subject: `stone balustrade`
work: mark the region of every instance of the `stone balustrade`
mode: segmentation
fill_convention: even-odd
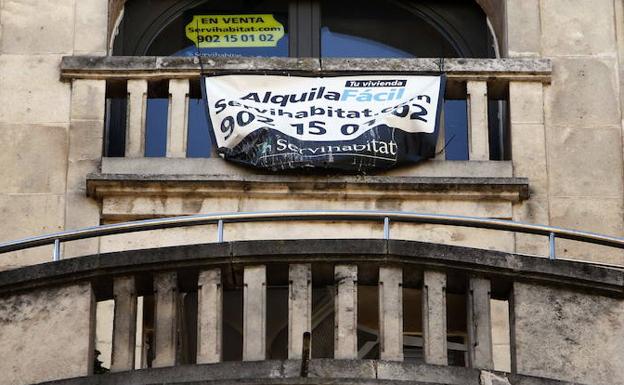
[[[0,273],[0,334],[3,338],[0,385],[87,376],[55,382],[59,384],[90,383],[152,384],[159,374],[184,382],[254,378],[265,383],[290,383],[308,375],[323,383],[338,378],[424,381],[428,384],[564,384],[557,380],[597,384],[606,382],[584,382],[588,375],[582,368],[599,368],[602,377],[619,383],[624,377],[615,351],[621,348],[621,331],[623,324],[624,271],[573,261],[558,261],[501,252],[407,241],[335,240],[249,241],[134,250],[75,258]],[[96,302],[114,299],[111,374],[92,375]],[[493,325],[491,299],[507,301],[510,321],[507,327],[512,374],[494,372],[494,338],[501,333]],[[50,348],[65,366],[42,365]],[[319,334],[319,314],[328,315],[330,328]],[[310,350],[303,337],[311,331],[312,357],[302,355]],[[141,328],[141,353],[136,352],[137,325]],[[268,294],[281,289],[283,304]],[[269,370],[274,359],[283,360],[279,370]],[[142,317],[137,316],[137,298],[142,298]],[[376,330],[365,327],[375,313]],[[597,350],[593,356],[576,354],[580,351]],[[606,330],[612,330],[614,339],[604,340]],[[465,325],[463,337],[457,333],[457,325]],[[362,333],[377,334],[377,339],[366,339]],[[422,352],[421,360],[413,357],[414,349]],[[241,338],[233,338],[232,328],[239,330]],[[242,360],[242,366],[234,367],[231,360]],[[329,301],[319,301],[319,290]],[[299,368],[298,376],[291,373],[293,366]],[[321,346],[332,351],[318,353]],[[277,350],[276,339],[285,351]],[[375,374],[367,374],[372,364]],[[596,324],[614,327],[591,327]]]
[[[543,137],[543,106],[542,85],[550,81],[551,65],[547,59],[345,59],[247,58],[202,58],[201,65],[198,57],[91,57],[72,56],[63,58],[60,77],[82,84],[86,81],[103,89],[108,82],[124,83],[127,94],[127,122],[125,142],[125,157],[130,158],[142,158],[145,154],[147,106],[149,83],[155,81],[166,82],[169,97],[166,151],[167,158],[185,158],[187,153],[189,94],[192,82],[196,82],[202,72],[209,74],[232,73],[261,73],[307,75],[367,74],[420,74],[445,73],[448,79],[446,98],[465,99],[467,103],[468,141],[468,156],[469,160],[484,161],[490,160],[488,100],[509,100],[509,108],[511,112],[512,152],[524,156],[522,148],[526,135]],[[438,158],[444,159],[445,137],[440,135]],[[541,124],[542,133],[537,126],[528,132],[525,125],[516,130],[514,124]]]

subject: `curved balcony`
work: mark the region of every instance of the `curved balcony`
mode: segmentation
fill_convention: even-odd
[[[55,261],[0,273],[0,326],[3,384],[39,383],[51,379],[56,384],[249,383],[309,384],[404,382],[411,384],[619,384],[624,377],[617,353],[623,347],[624,305],[624,272],[618,268],[582,262],[524,255],[456,246],[390,239],[390,220],[458,225],[546,235],[553,244],[555,236],[622,248],[622,239],[568,230],[487,219],[407,213],[372,212],[342,213],[291,213],[245,213],[163,219],[104,226],[34,238],[0,245],[0,252],[54,243]],[[387,220],[383,239],[325,239],[234,241],[132,250],[60,260],[60,241],[149,229],[218,222],[220,232],[228,221],[280,219],[328,219]],[[97,302],[114,300],[111,373],[94,375],[94,336]],[[501,329],[510,341],[506,354],[511,358],[511,374],[494,371]],[[510,317],[503,329],[492,316],[493,300],[505,304]],[[141,317],[137,317],[137,299],[141,300]]]

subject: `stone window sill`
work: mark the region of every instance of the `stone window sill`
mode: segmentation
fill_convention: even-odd
[[[248,197],[259,194],[265,197],[295,199],[299,196],[304,198],[347,199],[351,197],[362,199],[400,199],[489,200],[514,203],[529,199],[529,179],[513,177],[511,162],[489,161],[429,161],[415,166],[405,167],[374,175],[308,175],[259,173],[253,170],[242,168],[217,158],[208,159],[162,158],[103,158],[101,172],[87,176],[87,189],[90,196],[100,200],[108,196],[130,195],[135,196],[214,196],[218,194],[243,194]]]

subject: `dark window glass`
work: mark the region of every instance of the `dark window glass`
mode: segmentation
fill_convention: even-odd
[[[462,1],[425,1],[415,2],[360,0],[335,1],[323,0],[322,5],[321,57],[374,57],[397,58],[432,57],[468,57],[473,56],[488,57],[488,32],[484,14],[475,3]],[[466,100],[446,100],[444,108],[445,121],[446,160],[468,160],[468,129]],[[495,136],[493,149],[497,150],[499,136]],[[499,133],[499,126],[491,128]],[[457,30],[464,31],[459,36]]]
[[[356,57],[360,58],[379,57],[408,58],[413,56],[409,53],[385,44],[369,39],[360,37],[337,32],[333,32],[327,27],[321,28],[321,55],[324,57]]]
[[[411,362],[424,363],[423,348],[422,325],[422,290],[414,287],[413,277],[419,274],[411,269],[409,270],[404,270],[404,275],[405,279],[403,289],[403,347],[404,361]]]
[[[467,351],[466,346],[467,324],[466,293],[456,294],[447,292],[446,302],[447,310],[447,327],[448,361],[450,366],[466,366],[466,357]]]
[[[106,106],[107,110],[105,126],[106,130],[105,156],[110,157],[124,157],[125,155],[126,118],[127,108],[127,98],[108,98]]]
[[[489,133],[490,159],[495,160],[510,160],[510,147],[511,149],[510,136],[508,135],[507,120],[507,100],[490,100],[488,104],[488,121]]]
[[[214,24],[209,20],[210,16],[261,15],[271,15],[273,19],[283,27],[283,36],[279,38],[269,33],[238,31],[234,31],[224,36],[222,31],[213,33],[217,36],[212,40],[212,48],[198,48],[202,55],[209,56],[288,56],[289,39],[288,34],[288,1],[268,0],[231,0],[226,2],[206,1],[197,5],[198,1],[182,1],[167,0],[163,1],[134,1],[126,3],[124,19],[120,28],[120,38],[116,38],[114,52],[118,55],[173,56],[189,56],[196,55],[198,51],[197,45],[187,34],[187,27],[214,28],[236,28],[241,25],[241,18],[233,17],[230,21]],[[205,16],[207,25],[201,25],[194,16]],[[259,24],[254,24],[254,28],[267,28]],[[260,46],[260,39],[268,46]],[[275,27],[275,23],[268,26]],[[188,32],[192,38],[193,33]]]
[[[191,56],[195,55],[232,57],[239,56],[289,56],[288,14],[289,2],[276,0],[236,0],[225,2],[207,1],[203,2],[191,1],[163,0],[165,1],[131,1],[126,4],[123,22],[120,26],[120,35],[115,39],[114,51],[116,55],[173,56]],[[264,27],[283,28],[283,34],[259,33],[246,34],[241,31],[224,36],[221,32],[217,37],[222,44],[226,38],[233,44],[232,40],[245,41],[237,47],[197,47],[196,42],[189,38],[187,28],[197,21],[196,27],[235,28],[243,19],[234,15],[271,15],[268,19],[271,24]],[[166,155],[167,119],[168,99],[164,99],[163,92],[158,91],[158,97],[149,96],[147,103],[145,156],[158,157]],[[210,129],[203,103],[198,92],[194,92],[189,100],[188,119],[188,138],[187,157],[210,157],[211,151]],[[114,156],[123,156],[123,139],[117,124],[109,132],[116,137],[110,139]],[[125,117],[118,102],[109,107],[112,122],[123,121],[125,127]],[[226,25],[220,24],[212,26],[210,18],[215,15],[223,16],[218,20],[223,21],[225,16],[232,16],[231,22]],[[197,16],[204,16],[208,25],[200,25]]]
[[[106,104],[104,155],[108,157],[125,157],[126,124],[127,110],[127,86],[126,82],[116,81],[106,81]]]
[[[422,0],[417,2],[380,0],[348,0],[342,1],[322,0],[321,5],[321,56],[330,57],[488,57],[490,52],[488,45],[488,31],[485,15],[476,3],[459,0],[434,1],[430,0]]]
[[[169,98],[150,98],[147,100],[146,121],[145,144],[145,157],[166,157],[168,114]]]
[[[188,158],[199,157],[210,157],[212,143],[210,133],[211,128],[206,115],[206,109],[204,101],[198,98],[189,98],[188,119],[187,155]]]
[[[445,156],[446,160],[468,160],[468,133],[467,110],[467,105],[466,100],[450,100],[445,100],[444,109],[445,150]]]
[[[223,319],[222,344],[222,361],[242,361],[243,341],[243,337],[242,333],[243,327],[243,290],[239,288],[223,289],[223,302],[222,315]]]
[[[403,58],[426,57],[495,57],[484,12],[475,2],[462,0],[346,0],[338,1],[326,0],[312,1],[307,7],[298,2],[282,0],[234,0],[226,2],[187,0],[145,0],[127,2],[124,15],[114,46],[115,55],[180,56],[202,55],[208,56],[289,56],[289,45],[293,54],[317,55],[320,41],[320,57],[365,57]],[[229,15],[270,15],[283,29],[283,36],[268,47],[255,46],[251,43],[236,47],[226,46],[197,47],[189,28],[194,27],[236,27],[235,22],[198,24],[200,15],[206,19]],[[468,160],[468,122],[465,100],[446,100],[445,105],[445,128],[446,160]],[[199,95],[190,95],[188,114],[188,157],[209,157],[211,152],[210,127]],[[148,101],[146,129],[146,156],[163,156],[166,152],[166,121],[157,121],[168,115],[164,102],[151,97]],[[490,146],[492,159],[509,159],[509,137],[506,132],[506,111],[501,103],[493,102],[490,106]],[[125,115],[124,101],[110,100],[107,153],[111,156],[123,156]],[[244,30],[232,34],[233,39],[242,40]],[[256,33],[252,39],[260,39]]]
[[[357,291],[357,316],[358,328],[357,333],[358,357],[365,359],[379,359],[380,351],[379,343],[380,341],[379,310],[379,289],[377,285],[374,286],[370,285],[358,284]]]
[[[447,339],[447,343],[449,347],[447,351],[448,361],[448,366],[453,366],[466,367],[467,356],[466,339],[464,336],[449,336]]]
[[[318,286],[314,287],[312,295],[312,329],[311,358],[333,358],[334,346],[334,324],[335,320],[334,305],[334,297],[336,290],[335,285],[323,286]],[[318,281],[320,274],[316,274],[313,270],[313,279]],[[325,278],[327,282],[332,279]]]

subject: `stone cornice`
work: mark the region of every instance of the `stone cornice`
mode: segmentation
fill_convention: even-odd
[[[112,174],[90,174],[87,178],[87,189],[89,196],[100,200],[108,196],[197,196],[201,197],[216,196],[233,196],[286,198],[296,196],[310,198],[340,199],[351,198],[375,198],[392,199],[419,198],[457,200],[493,200],[515,202],[526,200],[529,196],[529,187],[527,178],[501,177],[430,177],[380,176],[329,176],[321,177],[278,175],[220,175]]]
[[[148,276],[157,271],[183,270],[187,271],[220,266],[229,270],[252,264],[319,263],[331,266],[336,263],[392,264],[414,269],[435,269],[449,273],[478,274],[492,279],[492,295],[503,297],[509,289],[509,283],[514,281],[531,282],[556,286],[569,290],[586,290],[611,296],[624,297],[624,270],[568,260],[550,260],[545,257],[536,257],[489,250],[412,241],[371,239],[301,239],[288,240],[239,241],[142,249],[91,255],[0,272],[0,295],[36,289],[42,287],[63,285],[87,280],[93,282],[99,300],[109,299],[112,295],[111,288],[101,282],[110,282],[111,277],[127,275]],[[405,285],[418,285],[419,274],[406,274]],[[375,277],[370,283],[363,274],[359,279],[363,285],[377,282]],[[152,286],[142,287],[140,283],[138,291],[148,293]],[[456,284],[463,285],[462,280],[448,280]],[[140,282],[151,282],[151,279],[139,279]],[[449,285],[449,291],[458,290]]]
[[[322,75],[383,73],[427,74],[444,72],[450,80],[491,80],[551,82],[552,65],[550,59],[533,58],[476,59],[470,58],[450,58],[444,59],[432,58],[396,59],[347,59],[281,58],[222,58],[204,57],[200,66],[199,57],[82,56],[64,56],[61,63],[61,78],[66,79],[113,79],[198,78],[203,68],[205,73],[215,74],[222,73],[241,73],[245,72],[317,76]]]

